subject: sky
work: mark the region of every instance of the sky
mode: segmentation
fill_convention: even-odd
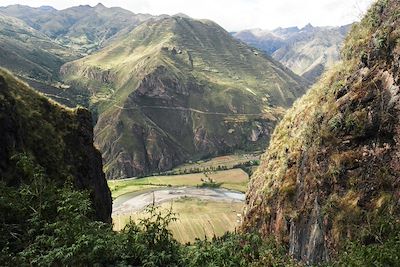
[[[288,27],[295,26],[302,27],[308,23],[310,23],[315,26],[337,26],[351,23],[360,19],[370,5],[375,0],[0,0],[0,6],[5,6],[13,4],[21,4],[36,7],[43,5],[47,5],[52,6],[58,9],[63,9],[72,6],[87,4],[93,6],[100,2],[107,7],[118,6],[129,10],[135,13],[148,13],[154,15],[166,14],[173,15],[179,13],[183,13],[195,18],[210,19],[216,22],[229,31],[234,31],[257,28],[266,29],[273,29],[279,27]]]

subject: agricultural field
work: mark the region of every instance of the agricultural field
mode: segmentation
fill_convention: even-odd
[[[239,168],[231,169],[236,165],[260,159],[258,155],[249,154],[247,155],[233,155],[217,157],[206,161],[201,161],[180,166],[172,171],[179,173],[196,169],[200,169],[204,172],[186,174],[151,176],[143,178],[135,178],[119,180],[109,180],[108,184],[111,190],[113,199],[117,206],[131,199],[136,203],[136,198],[140,198],[145,194],[151,194],[155,191],[169,189],[173,190],[185,187],[190,188],[198,188],[203,187],[206,181],[211,181],[218,188],[231,190],[244,193],[246,191],[249,180],[249,176],[246,172]],[[175,238],[182,243],[192,242],[196,239],[212,238],[214,236],[220,236],[229,231],[234,231],[241,219],[240,215],[244,204],[243,201],[235,201],[227,198],[220,200],[204,197],[198,197],[189,195],[163,201],[155,204],[166,212],[172,208],[177,217],[177,221],[171,223],[170,228]],[[147,215],[143,208],[136,210],[131,210],[128,208],[121,212],[116,210],[113,214],[114,230],[120,230],[129,222],[130,218],[137,222],[140,218],[144,218]],[[220,166],[224,166],[228,170],[218,170]],[[152,201],[147,199],[145,203],[151,204]],[[214,190],[212,186],[209,190]]]
[[[124,194],[138,191],[139,192],[144,190],[175,186],[201,186],[206,179],[212,179],[215,183],[220,184],[220,187],[237,191],[244,192],[247,190],[247,186],[249,179],[249,177],[247,173],[240,169],[230,169],[232,170],[219,171],[204,173],[198,173],[182,175],[160,176],[152,176],[144,178],[117,180],[109,180],[108,184],[111,190],[113,198],[116,198]]]
[[[236,165],[245,163],[251,161],[258,161],[262,152],[261,151],[257,153],[247,154],[235,154],[216,157],[208,160],[201,160],[196,162],[188,163],[179,166],[173,169],[171,172],[175,173],[179,172],[190,171],[197,169],[201,170],[214,169],[223,168],[227,169],[231,169]]]
[[[176,214],[177,220],[170,225],[170,229],[177,240],[182,243],[192,242],[196,239],[212,238],[214,236],[221,236],[227,231],[233,231],[239,226],[241,218],[241,213],[244,205],[242,202],[212,201],[202,200],[195,198],[183,198],[163,203],[159,206],[164,212],[168,212],[172,208],[172,212]],[[113,217],[115,231],[123,228],[129,221],[131,219],[136,222],[141,218],[143,218],[147,216],[145,212],[141,211],[142,212],[118,215]]]

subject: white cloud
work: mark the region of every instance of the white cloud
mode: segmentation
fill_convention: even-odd
[[[195,18],[207,18],[215,21],[228,30],[233,31],[248,28],[255,28],[272,29],[280,26],[284,27],[293,26],[303,26],[308,23],[318,26],[327,25],[342,25],[347,24],[359,19],[373,0],[260,0],[132,0],[128,1],[124,0],[101,0],[105,6],[119,6],[130,10],[136,13],[165,14],[169,14],[184,13]],[[49,5],[59,9],[82,4],[96,5],[99,0],[0,0],[0,6],[4,6],[12,4],[23,4],[33,6]]]

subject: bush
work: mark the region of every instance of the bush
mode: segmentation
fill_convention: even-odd
[[[400,262],[400,222],[394,217],[390,215],[380,216],[370,222],[369,226],[361,230],[362,234],[357,240],[348,242],[336,262],[329,265],[332,266],[399,266]]]

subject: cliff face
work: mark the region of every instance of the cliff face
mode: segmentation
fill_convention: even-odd
[[[328,74],[289,110],[274,132],[268,151],[263,157],[261,165],[252,178],[246,200],[247,204],[243,226],[245,230],[258,230],[265,236],[274,235],[279,241],[289,245],[289,251],[295,258],[311,263],[327,260],[337,252],[344,240],[356,238],[369,222],[389,214],[399,216],[400,186],[400,91],[399,84],[400,37],[399,2],[394,0],[376,2],[362,22],[354,27],[347,38],[343,53],[344,61]]]
[[[91,115],[86,109],[78,108],[71,111],[49,101],[22,82],[16,79],[9,73],[0,69],[0,178],[10,186],[16,186],[27,181],[22,181],[16,172],[13,156],[24,153],[33,158],[36,163],[43,167],[46,175],[61,185],[68,179],[72,180],[75,186],[80,189],[86,189],[90,191],[97,219],[107,222],[111,222],[111,195],[102,170],[102,161],[100,153],[93,147],[93,129]]]

